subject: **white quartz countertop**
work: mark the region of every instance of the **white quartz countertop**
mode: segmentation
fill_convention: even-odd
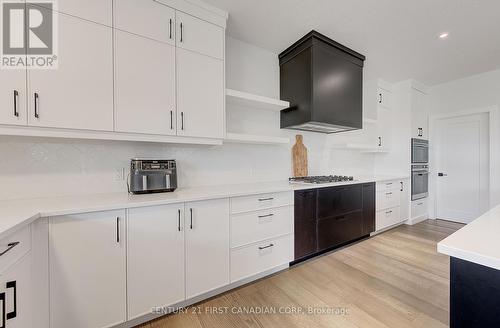
[[[0,201],[0,238],[7,236],[12,232],[31,223],[39,218],[63,215],[120,209],[169,204],[223,198],[278,192],[291,191],[372,182],[378,182],[399,179],[405,179],[409,177],[395,176],[370,176],[355,181],[323,184],[291,184],[286,181],[265,182],[229,185],[186,188],[180,188],[173,192],[141,195],[131,195],[123,192],[82,195],[63,196],[57,197]]]
[[[484,214],[445,239],[438,243],[437,249],[439,253],[446,254],[453,257],[472,262],[477,264],[500,270],[500,205]]]

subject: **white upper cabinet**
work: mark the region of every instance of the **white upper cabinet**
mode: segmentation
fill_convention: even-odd
[[[412,123],[412,127],[411,136],[415,138],[429,139],[429,115],[428,96],[424,93],[416,89],[411,88],[411,92],[412,106],[411,105]]]
[[[224,29],[216,25],[207,22],[187,14],[178,11],[176,14],[176,22],[177,28],[176,39],[176,43],[178,47],[220,59],[224,59]]]
[[[19,70],[15,69],[13,70],[2,70],[0,74],[0,124],[21,125],[26,125],[27,123],[26,88],[26,72],[23,68]]]
[[[377,93],[377,102],[378,106],[380,106],[384,108],[391,109],[393,105],[393,97],[392,92],[386,89],[379,87],[378,86]]]
[[[227,199],[205,201],[188,203],[185,204],[186,254],[186,288],[187,298],[191,298],[229,284],[229,200]]]
[[[50,302],[50,328],[84,328],[93,327],[97,328],[110,327],[126,321],[126,254],[125,211],[121,210],[72,215],[50,218],[49,241]]]
[[[128,249],[127,262],[128,314],[129,320],[150,313],[152,308],[171,305],[185,300],[184,257],[184,204],[129,209],[128,224]]]
[[[130,132],[165,135],[176,135],[176,98],[175,71],[175,47],[171,45],[140,37],[121,31],[115,31],[115,130],[121,132]],[[136,60],[143,57],[145,60]]]
[[[51,8],[60,12],[109,26],[112,26],[112,6],[113,0],[63,0],[55,2],[56,6]],[[27,3],[33,3],[40,6],[48,7],[54,3],[52,2],[32,1],[28,0]]]
[[[224,133],[224,61],[183,49],[177,48],[177,134],[182,136],[216,138],[222,138]]]
[[[108,27],[63,14],[58,14],[58,34],[59,41],[58,68],[53,70],[29,70],[29,124],[36,126],[77,129],[113,131],[113,82],[112,29]]]
[[[139,1],[137,0],[114,0],[114,27],[126,31],[159,41],[169,43],[175,46],[175,10],[171,8],[152,0]]]

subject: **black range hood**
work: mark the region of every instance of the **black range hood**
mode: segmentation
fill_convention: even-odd
[[[362,128],[362,100],[364,56],[313,30],[284,51],[279,55],[280,69],[280,97],[290,102],[291,107],[281,111],[281,128],[293,129],[329,133],[334,133]]]

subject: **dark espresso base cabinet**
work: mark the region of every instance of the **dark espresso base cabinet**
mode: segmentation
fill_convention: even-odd
[[[366,183],[335,187],[329,187],[297,191],[295,193],[295,259],[294,264],[318,254],[360,239],[367,236],[375,230],[375,183]]]
[[[484,327],[500,327],[500,270],[487,267],[456,258],[452,257],[450,259],[450,328],[457,328]]]

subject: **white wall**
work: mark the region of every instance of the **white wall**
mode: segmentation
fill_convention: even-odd
[[[432,87],[430,91],[430,112],[431,118],[435,115],[440,115],[486,108],[494,106],[500,107],[500,70],[496,70],[481,74],[449,82]],[[494,187],[493,193],[491,197],[491,206],[497,205],[500,201],[500,159],[497,157],[500,152],[500,146],[492,150],[493,162],[495,166],[490,177],[490,182]],[[500,128],[500,119],[497,117],[496,121],[492,122],[493,126],[498,131]],[[431,179],[431,188],[435,188],[435,179]]]
[[[291,173],[291,165],[290,146],[268,146],[229,144],[222,146],[187,146],[121,142],[44,139],[0,136],[0,199],[8,199],[102,192],[126,191],[125,181],[115,181],[115,169],[127,168],[130,158],[140,156],[173,158],[178,161],[180,186],[190,186],[213,185],[288,179]],[[279,97],[279,69],[277,55],[267,51],[231,38],[227,38],[227,87],[272,97]],[[369,174],[373,172],[373,155],[348,151],[332,150],[324,146],[330,142],[343,137],[312,133],[303,133],[305,143],[309,150],[310,174],[345,174],[354,175]],[[249,113],[243,109],[228,110],[229,129],[238,129],[249,132],[259,132],[294,137],[294,132],[279,130],[279,113]]]

